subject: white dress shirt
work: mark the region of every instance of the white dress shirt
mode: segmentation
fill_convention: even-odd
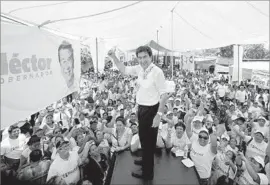
[[[127,75],[138,76],[137,84],[139,85],[136,97],[136,100],[139,105],[151,106],[155,105],[159,102],[160,98],[160,95],[165,92],[165,78],[162,70],[154,64],[152,62],[144,72],[143,68],[140,66],[129,66],[125,68],[125,72]],[[149,71],[145,80],[143,77],[145,72],[148,73],[146,72]]]
[[[244,103],[246,99],[247,94],[246,91],[244,91],[238,90],[236,93],[235,97],[239,102]]]
[[[220,97],[224,97],[226,92],[227,92],[227,87],[224,85],[218,85],[216,89],[217,89],[218,94]]]

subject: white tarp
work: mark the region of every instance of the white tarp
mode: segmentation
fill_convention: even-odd
[[[52,6],[41,6],[45,4],[55,4],[59,2],[49,2],[44,1],[40,2],[26,1],[21,2],[11,1],[3,1],[1,4],[1,12],[8,13],[12,16],[33,22],[37,24],[41,24],[49,20],[53,21],[63,19],[67,19],[82,16],[100,14],[97,16],[91,16],[80,19],[61,21],[46,25],[45,27],[59,30],[60,32],[67,33],[79,36],[95,38],[96,37],[104,39],[110,45],[117,46],[125,50],[132,49],[151,40],[157,40],[157,29],[159,34],[158,43],[166,48],[181,51],[189,49],[195,49],[214,48],[234,44],[252,44],[265,42],[269,42],[269,1],[164,1],[142,1],[134,5],[124,8],[119,8],[134,3],[131,1],[72,1]],[[100,13],[112,10],[118,8],[119,10],[108,13]],[[171,42],[172,38],[171,22],[173,25],[173,43]],[[174,8],[173,19],[170,11]]]
[[[243,62],[242,64],[242,68],[257,70],[262,70],[269,73],[269,70],[270,60],[263,62],[256,61],[254,62]]]
[[[215,67],[215,72],[216,74],[221,72],[222,73],[229,73],[229,67],[220,65],[218,64],[216,64]]]
[[[80,43],[65,39],[51,34],[43,30],[37,28],[11,24],[1,23],[1,128],[5,127],[27,118],[32,114],[44,108],[50,104],[79,89],[79,80],[81,71],[80,52]]]

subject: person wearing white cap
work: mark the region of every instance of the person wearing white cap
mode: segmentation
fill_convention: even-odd
[[[175,101],[175,107],[180,108],[181,108],[180,102],[181,104],[181,99],[180,98],[176,98]]]
[[[236,138],[231,138],[229,142],[229,144],[226,148],[226,151],[230,150],[231,151],[235,153],[236,154],[239,150],[237,146],[237,142]]]
[[[263,158],[264,159],[266,155],[266,152],[267,144],[264,140],[264,134],[261,132],[259,130],[254,132],[254,137],[245,135],[244,133],[240,132],[237,130],[233,128],[237,135],[238,134],[245,141],[247,146],[246,147],[246,151],[245,156],[248,157],[252,157],[259,156]]]
[[[163,116],[162,118],[163,124],[160,124],[159,126],[159,130],[160,132],[158,133],[158,137],[160,137],[164,140],[166,139],[169,131],[167,130],[172,130],[172,132],[174,132],[173,125],[174,127],[173,117],[173,113],[170,111],[168,111],[166,116]]]
[[[222,153],[226,152],[227,147],[229,143],[230,139],[229,135],[227,133],[223,133],[225,134],[222,134],[220,141],[218,143],[218,152]]]
[[[217,93],[221,99],[224,99],[224,97],[227,91],[227,88],[224,82],[225,81],[221,81],[219,85],[216,87]]]
[[[189,140],[191,141],[190,154],[191,159],[194,163],[194,165],[198,173],[200,178],[199,181],[200,185],[208,185],[209,183],[209,179],[211,175],[212,161],[213,163],[214,158],[217,153],[217,136],[214,134],[209,135],[209,133],[208,132],[204,130],[200,130],[198,134],[197,139],[193,140]],[[191,139],[191,138],[194,133],[192,132],[192,128],[191,124],[193,119],[192,113],[188,113],[188,118],[186,122],[187,127],[186,129],[186,133],[189,139]]]
[[[205,86],[201,86],[203,87],[199,90],[199,93],[198,91],[199,96],[203,96],[203,95],[207,96],[207,94],[208,94]]]
[[[168,100],[168,104],[167,102],[168,108],[171,112],[173,108],[173,104],[174,100],[171,96]]]
[[[253,118],[257,118],[261,115],[263,111],[262,110],[258,105],[258,102],[254,102],[252,106],[248,109],[248,112],[251,113]]]
[[[244,104],[240,109],[240,113],[238,113],[242,116],[240,117],[245,117],[243,118],[248,119],[248,112],[247,105]]]
[[[207,114],[205,120],[205,127],[208,128],[212,128],[212,130],[214,126],[213,125],[213,121],[214,123],[212,116],[209,114]]]
[[[193,118],[192,125],[192,138],[191,136],[190,140],[193,141],[198,139],[199,132],[203,130],[204,130],[208,132],[204,125],[203,124],[203,117],[201,116],[196,116]]]
[[[257,130],[261,131],[264,135],[266,140],[267,138],[268,140],[269,132],[269,126],[266,125],[266,119],[262,116],[260,116],[257,120],[257,122],[252,122],[252,133],[253,133]]]
[[[233,87],[229,85],[229,87],[227,93],[227,97],[231,100],[235,98],[236,92]]]
[[[217,180],[222,176],[227,176],[231,179],[234,179],[235,176],[237,171],[237,166],[236,168],[235,161],[236,155],[233,151],[229,150],[225,152],[224,153],[218,152],[213,162],[212,174],[210,180],[211,183],[209,183],[214,185],[217,184]]]
[[[235,99],[239,101],[239,102],[243,104],[246,100],[248,96],[246,90],[245,92],[244,86],[240,86],[240,90],[237,91],[235,95]]]
[[[269,160],[265,167],[266,174],[268,178],[269,183],[270,181],[270,163]],[[268,141],[268,144],[266,152],[268,159],[270,159],[270,141]],[[269,128],[269,133],[270,131],[270,126]]]
[[[173,109],[173,118],[172,119],[174,123],[174,125],[177,124],[179,120],[178,115],[178,109],[179,108],[175,107]]]
[[[265,176],[265,171],[264,169],[265,165],[264,160],[263,158],[259,156],[255,156],[251,158],[249,158],[245,157],[243,153],[239,153],[236,160],[237,164],[243,171],[240,175],[240,176],[235,179],[235,180],[238,184],[245,185],[267,185],[269,181],[268,180],[266,174]]]

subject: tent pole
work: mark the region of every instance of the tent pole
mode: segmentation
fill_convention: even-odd
[[[239,61],[240,56],[239,51],[239,46],[241,45],[237,45],[238,53],[238,85],[240,85],[240,73],[239,75],[240,71],[240,65],[239,67],[240,63],[240,59]]]
[[[98,73],[98,39],[96,37],[96,61],[97,71]]]
[[[159,35],[159,30],[157,30],[157,43],[159,46],[159,36],[158,33]],[[158,47],[157,59],[157,63],[158,63],[159,57],[159,49]]]
[[[173,12],[174,8],[171,12],[171,51],[172,49],[171,53],[172,51],[171,60],[171,64],[172,66],[171,65],[172,69],[172,81],[173,79],[173,65],[174,67],[173,62]]]
[[[167,65],[167,51],[165,54],[165,58],[164,65]]]

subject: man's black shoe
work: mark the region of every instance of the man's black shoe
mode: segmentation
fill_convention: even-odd
[[[145,180],[153,180],[153,176],[149,177],[144,176],[142,172],[143,171],[135,171],[137,172],[132,172],[131,175],[136,178],[139,178]]]
[[[142,160],[140,159],[136,159],[138,160],[134,160],[134,164],[137,165],[143,166],[142,165]]]
[[[144,177],[142,173],[143,172],[138,172],[140,171],[136,172],[132,172],[131,175],[136,178],[144,179]]]

